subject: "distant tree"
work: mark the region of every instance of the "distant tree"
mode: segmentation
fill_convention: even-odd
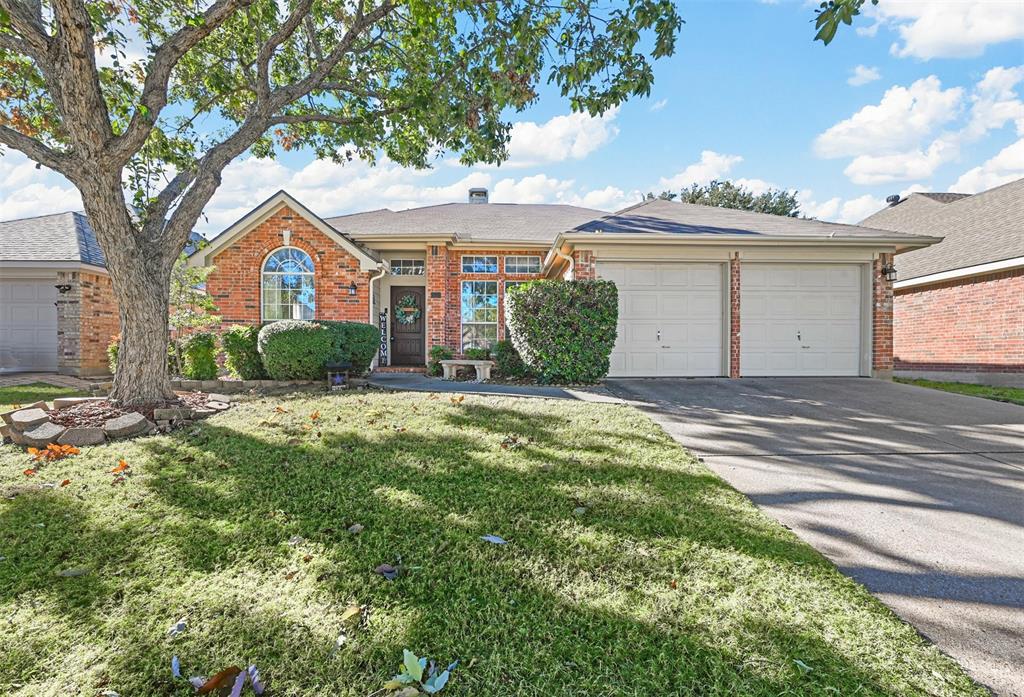
[[[678,195],[675,193],[667,191],[662,191],[659,195],[655,196],[652,191],[646,194],[645,200],[653,200],[657,199],[668,200],[674,200]]]
[[[706,185],[694,184],[681,191],[680,198],[682,202],[749,211],[791,217],[800,217],[799,204],[795,192],[778,189],[770,189],[758,195],[742,186],[729,181],[715,181]],[[660,198],[665,198],[664,193]]]

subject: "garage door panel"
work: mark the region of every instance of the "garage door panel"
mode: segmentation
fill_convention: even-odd
[[[22,371],[54,371],[57,367],[57,311],[55,305],[57,294],[54,277],[49,278],[0,280],[0,373]]]
[[[610,376],[714,376],[722,374],[724,329],[723,312],[723,268],[719,263],[690,264],[682,263],[667,264],[646,262],[598,262],[598,276],[615,281],[618,288],[620,312],[617,341],[610,360]]]
[[[862,330],[861,267],[855,264],[751,264],[744,265],[741,281],[741,373],[746,376],[827,375],[860,375],[860,346]],[[758,282],[752,286],[746,283],[751,276]]]

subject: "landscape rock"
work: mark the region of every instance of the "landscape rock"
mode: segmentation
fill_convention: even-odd
[[[206,406],[209,409],[216,411],[223,411],[228,409],[230,405],[226,402],[220,401],[209,401]]]
[[[207,396],[209,402],[220,402],[227,403],[232,401],[228,395],[216,393],[209,393]]]
[[[65,397],[61,398],[55,398],[53,401],[53,409],[57,410],[76,405],[80,403],[96,401],[103,401],[105,397]]]
[[[199,408],[192,410],[192,415],[194,419],[201,419],[213,415],[218,411],[210,408]]]
[[[27,431],[49,421],[48,415],[44,409],[36,407],[17,411],[11,415],[10,425],[16,430]]]
[[[0,425],[0,442],[2,442],[9,438],[10,438],[11,428],[8,424],[4,423]]]
[[[158,421],[182,420],[189,418],[192,410],[188,408],[156,408],[154,411],[154,419]]]
[[[31,430],[26,431],[21,434],[23,445],[39,448],[44,448],[51,443],[56,443],[66,430],[63,426],[47,421],[37,426]]]
[[[32,404],[24,405],[18,407],[7,411],[0,414],[0,419],[2,419],[5,424],[10,425],[12,424],[12,416],[19,411],[30,409],[47,409],[47,405],[45,401],[39,401]]]
[[[102,444],[106,439],[105,433],[103,429],[98,427],[70,427],[57,440],[58,444],[64,445],[81,446],[95,445]]]
[[[114,438],[127,437],[152,430],[155,426],[140,413],[134,412],[107,421],[104,425],[103,429],[109,437]]]

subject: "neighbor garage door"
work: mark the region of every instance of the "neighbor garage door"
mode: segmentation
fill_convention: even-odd
[[[862,266],[855,264],[777,264],[743,263],[741,274],[741,375],[746,376],[859,376],[862,335]]]
[[[618,337],[611,359],[610,375],[614,377],[686,376],[717,376],[723,374],[724,309],[723,292],[724,265],[715,263],[694,264],[637,262],[598,262],[598,277],[614,281],[619,293]]]
[[[57,320],[55,279],[9,279],[0,279],[0,373],[30,371],[55,371],[57,367]]]

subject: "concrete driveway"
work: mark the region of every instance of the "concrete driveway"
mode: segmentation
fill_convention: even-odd
[[[893,383],[865,379],[609,380],[610,390],[646,411],[680,442],[767,513],[791,528],[962,664],[978,680],[1000,694],[1024,697],[1024,407]]]

